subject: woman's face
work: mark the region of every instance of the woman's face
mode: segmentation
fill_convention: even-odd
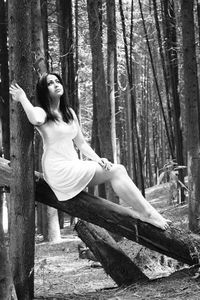
[[[63,95],[64,92],[63,87],[61,83],[58,78],[54,75],[53,74],[49,74],[47,77],[47,83],[49,94],[52,99],[59,98]]]

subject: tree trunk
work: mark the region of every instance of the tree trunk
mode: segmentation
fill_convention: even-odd
[[[105,79],[105,74],[104,70],[102,45],[101,24],[100,20],[99,15],[98,1],[87,0],[87,8],[89,24],[90,41],[92,56],[93,73],[94,83],[94,87],[96,103],[96,107],[98,126],[98,131],[100,150],[101,156],[107,158],[111,161],[113,161],[113,156],[111,136],[110,119],[110,104],[108,100],[106,84]],[[117,202],[115,193],[114,193],[110,184],[106,184],[106,193],[110,200],[114,202]]]
[[[10,300],[14,300],[17,299],[14,285],[10,268],[10,264],[7,252],[7,250],[4,237],[4,233],[2,223],[2,212],[0,215],[0,267],[1,265],[0,272],[0,299]],[[4,189],[0,188],[0,204],[1,208],[3,204],[3,190]]]
[[[17,297],[13,281],[11,272],[9,259],[8,257],[7,250],[4,239],[4,235],[3,230],[2,223],[0,223],[0,266],[1,264],[0,273],[0,299],[5,300],[17,300]]]
[[[32,48],[34,55],[35,60],[34,65],[38,75],[42,75],[43,73],[47,72],[47,64],[45,56],[44,41],[42,25],[41,9],[40,0],[35,0],[31,2],[32,22]],[[47,211],[41,215],[47,218],[43,223],[47,224],[47,230],[43,231],[44,239],[53,242],[60,240],[60,231],[57,210],[50,207],[42,208],[43,212]],[[39,160],[38,164],[40,165],[41,155],[41,151],[40,147],[42,146],[41,142],[37,142],[38,148],[34,150],[39,151]],[[41,139],[41,137],[37,134],[35,139]]]
[[[75,99],[75,103],[77,103],[77,109],[78,109],[77,113],[79,114],[79,15],[78,4],[78,0],[75,0],[75,9],[74,7],[75,13],[74,12],[75,18],[75,84],[75,90],[74,95]]]
[[[108,95],[110,103],[111,113],[111,119],[110,123],[111,125],[111,140],[113,155],[113,162],[117,164],[117,150],[116,129],[116,120],[115,116],[116,112],[115,101],[115,67],[116,59],[115,61],[116,53],[116,28],[115,7],[115,0],[107,0],[107,20],[108,24],[107,37],[108,44],[107,49],[107,77]],[[113,199],[115,203],[119,203],[119,199],[118,197],[113,195]]]
[[[40,0],[32,0],[31,3],[32,24],[32,39],[34,60],[34,66],[37,73],[41,75],[45,72],[47,72],[47,65],[45,60],[44,45],[43,33],[42,26],[41,9]]]
[[[59,32],[60,47],[61,63],[63,81],[69,97],[69,102],[73,109],[78,113],[78,104],[75,91],[75,86],[74,63],[74,46],[73,33],[72,10],[72,0],[64,1],[56,0],[57,12],[57,17],[59,28],[58,32]]]
[[[154,61],[150,45],[148,34],[144,17],[143,13],[142,4],[140,0],[138,0],[140,9],[140,12],[142,20],[145,36],[149,54],[150,56],[151,65],[155,83],[157,92],[158,93],[158,97],[161,110],[163,119],[165,124],[165,127],[167,138],[169,145],[170,153],[172,157],[173,158],[174,158],[174,154],[173,150],[172,141],[171,141],[168,127],[167,120],[165,114],[164,108],[161,95],[160,90],[158,83],[158,80],[155,67]]]
[[[115,7],[115,0],[108,0],[106,1],[107,9],[107,77],[108,95],[110,103],[111,111],[111,136],[113,155],[113,160],[116,164],[117,162],[117,150],[116,137],[116,133],[115,106],[115,85],[114,87],[115,80],[114,75],[115,67],[114,67],[116,60],[115,62],[116,42],[116,28]]]
[[[126,97],[126,129],[127,133],[128,155],[128,162],[129,174],[137,186],[138,186],[137,165],[136,160],[137,162],[136,155],[135,147],[136,134],[134,125],[133,120],[133,106],[135,99],[130,91],[130,90],[132,86],[132,79],[128,54],[128,45],[126,35],[125,19],[122,5],[122,1],[120,0],[119,2],[119,6],[121,18],[123,37],[124,46],[126,63],[126,71],[128,76],[128,80],[129,84],[127,88]]]
[[[134,263],[126,255],[118,246],[114,239],[111,237],[107,231],[99,227],[81,220],[76,224],[75,229],[82,240],[90,249],[93,253],[97,259],[102,265],[106,273],[120,286],[125,285],[129,285],[142,280],[149,280]]]
[[[132,156],[133,164],[133,175],[134,175],[133,179],[135,183],[141,191],[143,195],[145,195],[144,180],[143,176],[142,163],[142,158],[139,135],[137,127],[137,122],[138,122],[137,118],[136,99],[136,92],[134,87],[135,81],[134,71],[133,68],[134,64],[132,64],[132,58],[131,56],[129,60],[126,32],[125,19],[122,5],[122,1],[120,0],[119,2],[120,8],[120,12],[122,24],[123,36],[125,52],[126,62],[126,66],[129,85],[128,88],[128,93],[130,93],[130,129],[130,135],[132,142],[132,152],[133,158]],[[130,44],[131,44],[130,48],[132,49],[132,45],[133,41],[132,40],[133,36],[131,32],[130,39]],[[131,9],[133,12],[133,3],[132,1]],[[131,49],[130,54],[132,57],[132,51]],[[133,30],[133,26],[131,26],[131,31]],[[133,13],[130,14],[133,16]],[[133,150],[136,148],[136,151]]]
[[[48,36],[48,5],[47,0],[41,0],[41,11],[42,19],[41,17],[42,24],[43,40],[44,48],[44,52],[46,64],[47,69],[49,72],[49,53]]]
[[[93,105],[93,110],[92,129],[92,133],[91,146],[100,157],[101,157],[100,143],[99,139],[98,130],[97,109],[97,98],[95,90],[94,77],[94,72],[92,72],[92,87],[93,91],[92,95]],[[94,191],[98,189],[98,195],[102,197],[106,198],[106,191],[105,184],[101,184],[97,186],[98,187],[92,186],[87,189],[93,194],[94,194]],[[92,70],[94,70],[94,65],[92,62]]]
[[[189,198],[189,226],[192,231],[198,233],[200,232],[200,183],[199,185],[200,179],[200,156],[199,152],[200,146],[200,132],[199,128],[200,124],[199,119],[199,92],[197,74],[197,68],[195,48],[195,35],[193,10],[194,0],[186,1],[188,0],[181,0],[182,25],[183,45],[183,55],[184,77],[184,91],[186,111],[187,140],[188,166],[188,176]]]
[[[57,209],[56,209],[52,207],[47,207],[47,219],[48,237],[48,241],[51,242],[57,242],[61,240],[60,229],[59,222],[58,213]]]
[[[98,1],[87,0],[87,6],[89,23],[90,33],[90,39],[92,55],[92,59],[94,64],[94,75],[95,83],[94,81],[95,86],[95,90],[97,98],[97,112],[98,128],[100,141],[101,155],[108,158],[109,160],[113,161],[110,126],[107,125],[110,124],[110,107],[107,95],[107,90],[105,82],[105,76],[103,62],[103,57],[101,39],[100,25],[98,15]]]
[[[48,241],[48,236],[47,219],[47,208],[48,206],[41,203],[37,203],[37,224],[36,222],[37,229],[37,233],[43,235],[43,237],[44,241]]]
[[[33,299],[34,289],[33,271],[34,267],[34,242],[35,222],[34,218],[35,214],[34,191],[33,144],[33,126],[29,123],[25,114],[22,108],[18,103],[11,101],[10,106],[10,145],[11,167],[12,171],[11,175],[10,192],[10,208],[11,212],[10,219],[10,254],[11,268],[18,298],[21,300]],[[9,53],[10,81],[15,79],[22,87],[30,98],[32,91],[33,77],[32,77],[31,34],[31,1],[22,1],[18,2],[11,0],[8,3],[8,9],[9,15],[8,19],[9,31]]]
[[[153,0],[154,17],[155,21],[156,28],[158,41],[160,57],[161,60],[162,70],[164,82],[166,96],[168,120],[169,128],[170,139],[172,142],[172,146],[174,150],[174,137],[172,119],[172,110],[170,101],[169,84],[169,67],[167,71],[166,62],[166,60],[167,52],[165,57],[164,53],[163,44],[163,39],[165,42],[166,36],[165,34],[166,30],[166,20],[163,7],[169,5],[169,3],[164,0],[161,0],[161,9],[163,20],[163,34],[164,36],[162,40],[158,13],[159,8],[157,8],[157,0]]]
[[[36,184],[36,200],[46,204],[60,209],[68,213],[81,219],[102,227],[111,232],[113,232],[125,237],[146,247],[190,265],[198,263],[198,258],[200,247],[199,236],[195,237],[183,231],[176,229],[172,224],[168,230],[164,231],[147,223],[134,219],[131,214],[129,209],[101,198],[93,196],[83,191],[72,199],[65,201],[58,201],[55,195],[44,180],[40,179]]]
[[[91,146],[100,157],[102,157],[100,145],[100,138],[98,133],[98,129],[99,123],[98,125],[97,108],[98,96],[96,90],[95,75],[96,77],[95,66],[95,61],[96,60],[92,59],[92,92],[93,110],[92,129]],[[89,187],[89,189],[88,190],[92,192],[94,195],[94,191],[97,190],[98,190],[98,194],[101,198],[102,197],[106,198],[106,189],[105,184],[100,184],[102,185],[98,185],[98,187]],[[100,33],[102,36],[102,24],[100,24],[100,29],[101,33]],[[99,15],[99,19],[101,20],[102,19]],[[99,0],[99,5],[101,4]]]
[[[178,46],[177,44],[176,23],[176,19],[174,5],[174,1],[169,2],[163,1],[164,10],[165,18],[165,23],[166,35],[164,36],[167,62],[169,78],[169,85],[171,94],[172,102],[173,121],[174,129],[175,145],[176,161],[179,167],[184,165],[183,150],[183,141],[181,123],[181,119],[180,102],[178,88],[179,79],[178,72],[178,59],[177,50]],[[181,183],[184,183],[184,169],[179,169],[178,177]],[[180,202],[184,202],[184,189],[179,185],[181,192],[181,197]]]
[[[4,149],[0,149],[0,153],[1,151],[2,150],[5,157],[5,158],[9,159],[10,157],[10,138],[9,115],[9,80],[8,59],[7,36],[7,23],[6,14],[7,4],[4,0],[0,0],[0,58],[1,72],[0,93],[1,97],[0,102],[0,117],[2,121],[2,144],[3,148]]]

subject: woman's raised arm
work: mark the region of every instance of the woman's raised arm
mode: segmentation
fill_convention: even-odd
[[[30,122],[31,123],[36,126],[39,126],[45,123],[46,117],[46,113],[42,108],[33,106],[31,102],[28,99],[25,92],[24,91],[17,83],[12,83],[9,89],[9,91],[13,100],[17,102],[20,102],[26,114],[28,119]]]

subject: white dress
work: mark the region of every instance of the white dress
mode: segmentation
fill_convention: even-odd
[[[50,121],[39,127],[36,127],[42,137],[43,141],[43,147],[42,166],[44,178],[45,180],[54,192],[58,199],[58,200],[62,201],[67,200],[73,197],[79,193],[86,187],[93,177],[95,173],[97,163],[93,161],[84,161],[79,159],[77,152],[74,147],[73,139],[74,139],[78,131],[75,121],[72,121],[68,124],[63,121],[56,122]]]

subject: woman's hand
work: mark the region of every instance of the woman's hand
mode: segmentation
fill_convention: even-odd
[[[17,102],[19,102],[22,100],[20,99],[27,98],[25,93],[23,89],[16,83],[12,83],[9,89],[9,91],[11,95],[13,100]]]
[[[113,164],[107,159],[105,158],[100,158],[102,159],[98,162],[99,164],[99,166],[100,164],[102,168],[108,171],[111,169]]]

